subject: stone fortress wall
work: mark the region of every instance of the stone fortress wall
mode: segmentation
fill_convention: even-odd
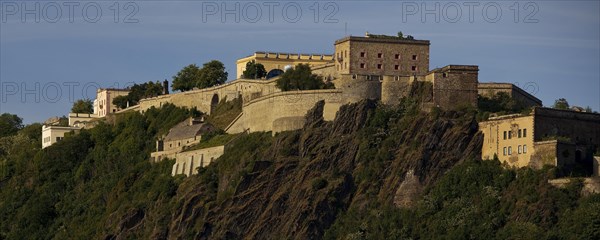
[[[176,159],[176,163],[172,166],[172,175],[183,174],[189,176],[196,173],[196,168],[200,167],[204,167],[208,165],[224,154],[225,146],[218,146],[214,147],[196,150],[190,151],[178,152],[168,157]]]
[[[329,90],[320,90],[300,91],[280,92],[264,96],[260,98],[244,103],[241,117],[230,126],[227,130],[228,133],[239,133],[248,130],[249,132],[264,131],[269,131],[278,132],[299,129],[304,125],[304,118],[306,113],[315,106],[316,103],[322,100],[325,101],[324,111],[323,116],[325,120],[333,120],[339,108],[344,104],[348,103],[344,95],[343,91],[335,89]]]
[[[500,92],[506,93],[511,97],[516,100],[522,103],[527,107],[538,106],[542,106],[542,101],[529,93],[511,83],[501,83],[488,82],[484,83],[478,83],[478,94],[482,96],[491,97],[496,94]]]
[[[152,107],[158,108],[167,103],[170,103],[180,107],[186,107],[191,108],[196,107],[199,111],[211,114],[211,108],[223,99],[232,100],[241,96],[245,102],[259,97],[281,91],[275,86],[275,80],[271,80],[267,81],[263,80],[257,80],[239,79],[222,85],[209,88],[158,96],[153,98],[147,98],[140,101],[138,110],[143,112]]]
[[[254,54],[236,61],[236,78],[241,78],[243,73],[246,69],[246,64],[251,61],[254,61],[263,65],[268,75],[274,71],[284,71],[286,66],[294,66],[300,64],[307,64],[313,67],[328,63],[333,60],[333,55],[323,54],[313,54],[291,53],[265,52],[255,52]]]
[[[323,55],[317,58],[299,55],[295,58],[290,60],[291,55],[254,53],[253,59],[276,61],[288,61],[295,60],[312,61],[314,73],[335,84],[334,90],[318,90],[281,92],[276,86],[277,77],[267,80],[238,79],[222,85],[209,88],[178,93],[141,100],[137,110],[144,111],[152,107],[160,107],[167,102],[181,107],[196,108],[200,111],[207,113],[223,99],[231,100],[240,97],[243,101],[242,112],[226,130],[229,133],[237,133],[245,131],[271,131],[275,132],[300,129],[304,122],[304,115],[319,101],[325,101],[324,118],[332,121],[340,106],[366,99],[379,99],[385,104],[397,104],[403,96],[407,95],[413,82],[418,81],[430,81],[434,87],[430,106],[438,106],[447,111],[459,106],[469,105],[476,106],[478,66],[450,65],[442,68],[429,71],[429,40],[412,40],[399,38],[385,39],[366,37],[346,37],[335,42],[335,55]]]

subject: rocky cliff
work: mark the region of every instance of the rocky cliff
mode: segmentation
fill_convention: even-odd
[[[477,125],[473,118],[460,113],[425,114],[415,110],[414,106],[389,108],[378,106],[376,102],[366,100],[342,108],[333,122],[327,122],[322,120],[323,103],[318,103],[307,115],[307,122],[302,130],[280,134],[271,139],[267,135],[253,134],[239,139],[217,163],[195,176],[188,178],[180,187],[175,197],[178,205],[168,218],[169,226],[156,226],[154,237],[175,239],[184,238],[217,239],[268,239],[272,238],[319,239],[340,213],[353,206],[363,206],[373,202],[390,203],[400,207],[409,207],[421,195],[421,191],[432,183],[456,163],[479,156],[482,137],[477,132]],[[110,236],[127,236],[129,224],[122,224],[118,231]],[[144,214],[133,211],[129,217],[144,223]]]

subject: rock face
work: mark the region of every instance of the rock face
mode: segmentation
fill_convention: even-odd
[[[431,184],[455,164],[469,158],[480,156],[481,136],[477,131],[477,123],[471,118],[465,118],[465,114],[453,112],[443,112],[436,116],[432,114],[416,113],[409,116],[387,117],[382,125],[378,123],[378,103],[366,100],[358,103],[342,107],[334,121],[328,123],[321,118],[324,102],[319,102],[307,115],[303,130],[278,134],[263,148],[249,154],[227,151],[223,157],[198,175],[185,179],[179,188],[171,215],[160,220],[152,219],[142,220],[142,224],[151,224],[163,221],[169,223],[165,225],[146,226],[146,229],[154,229],[153,237],[157,239],[281,239],[320,239],[339,214],[352,206],[363,206],[374,199],[379,202],[393,204],[399,207],[409,207],[422,194],[422,190]],[[225,172],[226,159],[239,157],[236,170]],[[138,222],[137,216],[145,215],[135,214],[122,224],[125,229]],[[215,186],[206,182],[211,175],[214,179]],[[145,216],[149,216],[158,209],[149,209]]]

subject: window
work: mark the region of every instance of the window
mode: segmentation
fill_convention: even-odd
[[[512,139],[512,131],[508,131],[508,139]]]
[[[523,145],[523,153],[527,153],[527,146],[525,145]]]
[[[411,69],[412,71],[416,71],[417,69],[417,67],[416,66],[412,66]]]
[[[366,55],[366,53],[365,52],[361,52],[360,55],[360,57],[365,57]]]
[[[347,57],[347,51],[344,51],[344,57]]]
[[[412,60],[417,60],[417,55],[412,55]]]
[[[507,149],[505,146],[503,149],[503,155],[506,156],[507,154]]]
[[[355,73],[353,76],[352,74],[352,79],[357,79],[357,75]]]
[[[377,57],[380,58],[384,57],[383,56],[383,54],[382,53],[378,53]]]
[[[518,129],[518,138],[521,138],[522,136],[522,130],[520,129]]]
[[[527,133],[526,129],[523,129],[523,137],[527,137]]]
[[[382,64],[377,64],[377,69],[382,69]]]
[[[506,140],[507,138],[507,133],[505,130],[503,133],[503,139]]]
[[[447,78],[448,74],[447,76],[447,73],[443,73],[443,78]]]
[[[508,148],[508,155],[511,155],[512,153],[512,148],[510,145]]]
[[[360,63],[360,68],[363,69],[365,68],[365,63]]]
[[[400,59],[400,54],[395,54],[395,59]]]
[[[394,68],[395,70],[399,70],[399,65],[395,65]]]
[[[518,145],[518,154],[521,154],[522,152],[522,146],[520,145]]]

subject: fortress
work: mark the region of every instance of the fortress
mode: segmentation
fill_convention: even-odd
[[[398,105],[401,99],[409,94],[412,84],[416,82],[428,82],[432,86],[429,100],[423,103],[422,109],[427,110],[435,107],[445,110],[477,106],[478,95],[491,96],[500,92],[506,93],[513,99],[536,110],[529,116],[516,115],[494,118],[480,124],[480,129],[484,134],[483,159],[492,159],[496,157],[512,166],[518,167],[527,166],[539,167],[544,164],[559,166],[570,164],[585,158],[586,166],[595,161],[594,169],[597,175],[597,160],[591,160],[598,147],[600,123],[600,114],[583,115],[575,112],[562,113],[542,108],[542,101],[511,83],[479,83],[478,76],[479,67],[475,65],[451,65],[429,70],[429,40],[368,34],[364,37],[348,36],[334,42],[334,54],[299,54],[258,52],[237,61],[236,76],[241,76],[247,63],[251,61],[263,64],[268,73],[266,79],[238,79],[214,87],[170,94],[140,100],[138,105],[117,111],[108,98],[124,92],[106,90],[95,102],[95,107],[106,106],[100,113],[135,111],[144,112],[153,107],[158,108],[168,103],[181,107],[193,108],[210,115],[221,100],[230,101],[237,98],[242,99],[242,111],[224,130],[230,134],[249,132],[269,131],[273,133],[301,129],[305,123],[304,115],[320,101],[324,101],[323,119],[333,120],[340,106],[366,99],[375,99],[386,105]],[[208,165],[225,151],[223,147],[186,151],[178,146],[167,149],[159,140],[156,151],[152,156],[153,162],[167,157],[176,159],[172,174],[192,174],[195,168]],[[286,69],[300,63],[309,64],[314,72],[335,85],[335,89],[297,91],[282,91],[275,86],[278,76]],[[577,139],[577,144],[570,144],[563,141],[543,142],[545,138],[541,135],[549,132],[557,136],[567,135]],[[585,128],[558,131],[564,125],[580,124],[583,120]],[[565,148],[574,153],[570,157],[557,153]],[[170,133],[167,141],[183,141],[172,137],[178,135]],[[559,118],[561,126],[549,124]],[[192,143],[201,138],[194,134]],[[590,133],[585,133],[585,129],[596,129]],[[579,134],[586,135],[579,141]],[[77,119],[81,124],[85,119]]]
[[[476,106],[478,90],[478,67],[470,65],[451,65],[429,71],[429,41],[409,39],[398,37],[381,38],[368,36],[362,37],[351,36],[343,38],[335,42],[335,55],[317,54],[295,54],[258,52],[251,56],[237,60],[237,75],[241,75],[247,62],[252,61],[264,64],[269,76],[267,80],[238,79],[222,85],[209,88],[178,93],[141,100],[139,105],[126,110],[144,111],[152,107],[160,107],[167,102],[183,107],[194,107],[203,112],[210,114],[213,108],[223,99],[231,100],[240,97],[243,101],[242,113],[225,129],[227,133],[266,131],[278,132],[298,129],[302,127],[305,113],[319,101],[325,101],[324,120],[332,120],[340,106],[366,99],[376,99],[385,104],[398,104],[401,98],[407,95],[411,84],[416,81],[430,82],[433,86],[432,101],[426,104],[448,110],[464,106]],[[285,66],[293,66],[299,63],[305,63],[311,65],[314,73],[320,75],[326,80],[334,83],[336,89],[283,92],[276,87],[277,73],[282,73]]]

